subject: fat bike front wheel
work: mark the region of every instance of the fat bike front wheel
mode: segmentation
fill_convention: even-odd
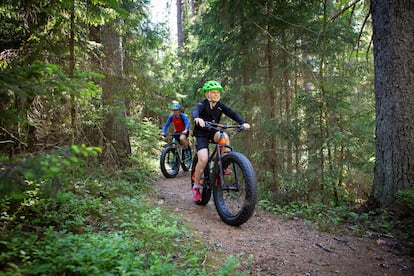
[[[222,176],[218,167],[215,168],[213,183],[213,194],[215,205],[221,219],[227,224],[233,226],[239,226],[246,222],[253,215],[257,201],[257,181],[254,169],[247,157],[240,153],[236,152],[228,152],[222,159],[222,164],[224,175]]]
[[[183,160],[181,164],[182,169],[186,172],[191,168],[192,158],[192,154],[190,149],[187,153],[185,149],[182,149],[182,152]]]
[[[172,178],[176,177],[179,171],[180,167],[179,158],[178,159],[177,149],[169,147],[165,147],[167,148],[164,148],[161,154],[160,161],[160,168],[163,174],[166,178]]]

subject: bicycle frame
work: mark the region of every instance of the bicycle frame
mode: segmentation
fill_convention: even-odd
[[[210,144],[214,145],[214,148],[209,155],[208,162],[210,165],[212,161],[214,166],[210,166],[210,179],[218,174],[214,171],[214,167],[219,169],[220,183],[224,183],[223,179],[224,173],[221,161],[224,153],[233,151],[233,147],[227,144],[224,133],[224,129],[236,129],[236,131],[240,131],[243,129],[241,126],[216,124],[210,122],[206,122],[206,127],[212,129],[219,131],[219,138],[217,142],[211,142]],[[215,182],[210,184],[217,185],[217,178]],[[237,174],[235,177],[237,178]]]
[[[172,141],[169,143],[168,147],[175,148],[177,149],[176,154],[178,154],[180,162],[181,161],[183,160],[182,152],[183,153],[182,149],[184,149],[184,146],[179,142],[179,138],[182,133],[174,133],[172,134],[167,134],[166,136],[172,137]]]
[[[174,177],[179,173],[180,167],[185,171],[189,171],[192,160],[191,148],[189,153],[187,152],[184,146],[179,142],[179,138],[182,133],[174,133],[172,134],[168,134],[164,136],[172,137],[172,140],[164,148],[161,153],[160,162],[160,167],[162,172],[165,177],[170,178]],[[171,165],[175,163],[177,165]]]
[[[222,125],[205,121],[207,128],[220,132],[217,142],[210,142],[209,147],[208,162],[202,175],[203,179],[202,186],[198,188],[202,198],[194,203],[200,205],[207,205],[212,195],[213,195],[216,208],[222,220],[226,223],[232,226],[239,226],[247,221],[253,214],[257,200],[257,181],[255,172],[253,166],[246,156],[241,153],[234,150],[225,140],[225,129],[235,129],[237,132],[243,130],[243,127],[238,125]],[[191,187],[194,188],[194,172],[197,165],[198,159],[194,159],[192,164],[191,183]]]

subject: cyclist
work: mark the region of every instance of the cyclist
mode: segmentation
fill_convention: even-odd
[[[195,168],[194,176],[193,195],[193,200],[197,202],[201,201],[200,187],[202,189],[201,177],[208,160],[208,147],[209,141],[213,141],[217,143],[219,138],[219,133],[212,130],[205,129],[205,120],[219,124],[222,114],[224,114],[240,124],[246,129],[250,129],[250,125],[236,112],[220,101],[220,93],[224,90],[219,82],[213,80],[209,80],[203,85],[202,90],[205,94],[206,99],[199,102],[194,108],[192,114],[195,124],[193,134],[196,138],[196,146],[198,162]],[[226,143],[229,144],[229,139],[226,133]]]
[[[166,136],[166,133],[170,124],[173,123],[174,127],[174,133],[181,133],[180,137],[179,138],[180,143],[184,146],[186,150],[187,155],[189,150],[190,151],[188,139],[190,126],[190,122],[187,116],[187,115],[182,112],[181,111],[181,105],[175,102],[172,106],[171,111],[172,109],[172,114],[169,116],[162,129],[162,136]]]

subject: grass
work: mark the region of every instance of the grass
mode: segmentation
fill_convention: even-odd
[[[245,271],[240,271],[240,256],[227,256],[223,265],[223,257],[210,252],[210,247],[177,216],[156,204],[150,179],[158,175],[157,161],[146,158],[132,158],[130,165],[122,170],[109,172],[93,162],[96,149],[80,146],[54,153],[44,154],[11,167],[8,174],[3,173],[0,179],[0,274],[5,275],[176,275],[246,275]],[[414,192],[410,191],[397,193],[396,205],[392,208],[369,213],[358,213],[350,206],[328,206],[321,204],[291,203],[285,206],[275,205],[268,201],[262,200],[258,207],[289,218],[300,217],[315,224],[321,231],[350,231],[355,235],[364,236],[373,231],[386,234],[397,233],[402,242],[413,240],[413,212]],[[4,175],[9,176],[5,182]],[[13,185],[14,180],[19,185]]]
[[[0,274],[5,275],[61,275],[65,274],[76,275],[231,275],[244,274],[236,271],[240,265],[237,257],[229,256],[225,263],[218,265],[222,260],[205,262],[206,256],[210,256],[209,245],[204,243],[182,220],[171,212],[158,206],[152,196],[152,185],[147,181],[153,177],[150,169],[139,170],[140,166],[136,163],[121,171],[109,173],[97,167],[87,167],[85,163],[76,160],[76,170],[69,164],[64,164],[71,169],[66,171],[58,165],[53,166],[55,173],[48,173],[30,179],[31,183],[26,185],[19,191],[9,191],[0,200],[1,212],[0,253]]]

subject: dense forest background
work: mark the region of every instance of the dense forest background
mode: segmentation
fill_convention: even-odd
[[[55,198],[59,191],[68,187],[77,190],[75,177],[98,167],[112,174],[132,168],[141,171],[150,170],[150,159],[157,159],[162,143],[159,134],[173,102],[179,102],[189,116],[192,108],[203,96],[199,89],[206,80],[215,79],[223,85],[222,101],[238,111],[253,127],[231,142],[251,160],[257,172],[261,205],[269,209],[287,205],[359,206],[367,201],[373,190],[375,155],[375,107],[372,26],[369,1],[248,1],[178,1],[178,37],[172,41],[166,25],[151,22],[148,0],[106,1],[102,0],[26,1],[0,1],[0,132],[2,212],[3,230],[16,226],[16,216],[29,201],[42,197]],[[395,190],[393,199],[412,197],[412,192]]]
[[[263,199],[278,203],[297,201],[330,203],[363,202],[370,194],[373,176],[374,154],[374,122],[373,66],[370,22],[368,18],[368,8],[365,2],[317,1],[270,2],[216,1],[183,5],[183,44],[177,48],[167,43],[168,33],[162,26],[151,24],[147,1],[66,1],[60,2],[18,1],[3,6],[2,83],[2,151],[11,157],[25,153],[34,153],[74,144],[81,144],[102,148],[101,160],[108,167],[123,167],[131,153],[131,137],[148,123],[160,128],[169,113],[171,103],[178,100],[185,108],[185,112],[190,115],[192,107],[204,96],[198,92],[204,81],[211,79],[219,80],[225,88],[222,99],[245,117],[254,128],[235,145],[251,159],[256,167]]]

